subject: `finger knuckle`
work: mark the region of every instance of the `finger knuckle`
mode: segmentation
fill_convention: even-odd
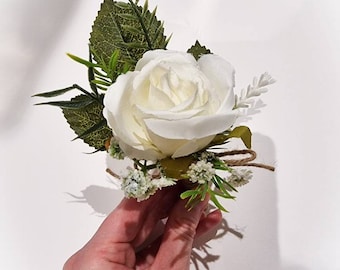
[[[182,239],[190,241],[194,239],[196,233],[196,229],[197,225],[196,222],[191,219],[191,218],[183,216],[184,217],[178,217],[174,218],[173,222],[173,226],[171,226],[171,229]]]

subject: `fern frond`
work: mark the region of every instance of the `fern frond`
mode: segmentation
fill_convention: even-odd
[[[249,108],[254,102],[254,98],[259,96],[264,93],[268,91],[267,85],[268,86],[274,83],[275,83],[275,79],[274,79],[267,73],[263,73],[259,78],[255,77],[254,78],[252,84],[248,85],[247,89],[242,89],[240,95],[241,96],[236,96],[235,106],[234,109],[245,108]]]

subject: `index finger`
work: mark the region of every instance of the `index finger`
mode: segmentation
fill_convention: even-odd
[[[95,236],[98,237],[103,238],[103,241],[108,241],[116,243],[132,243],[134,247],[137,247],[145,241],[159,220],[167,216],[168,216],[170,210],[179,198],[180,191],[177,186],[173,187],[164,188],[156,193],[147,200],[139,202],[134,199],[128,199],[124,198],[116,208],[105,220],[99,228]]]

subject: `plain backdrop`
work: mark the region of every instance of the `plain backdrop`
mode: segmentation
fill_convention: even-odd
[[[197,39],[215,53],[230,61],[236,69],[236,92],[250,84],[253,78],[268,70],[278,81],[262,99],[266,106],[246,124],[254,131],[254,147],[258,154],[258,161],[277,166],[275,173],[254,168],[254,177],[250,184],[239,190],[236,201],[225,201],[224,205],[230,210],[216,233],[196,243],[192,258],[192,269],[279,270],[340,270],[340,200],[339,193],[340,170],[339,153],[340,123],[338,110],[340,97],[340,4],[334,0],[241,0],[237,1],[225,0],[149,0],[151,7],[158,6],[158,17],[165,22],[166,34],[174,33],[168,49],[187,50]],[[0,87],[0,269],[13,270],[30,270],[61,269],[64,261],[90,238],[104,218],[123,197],[105,175],[105,153],[87,155],[92,150],[80,141],[70,142],[74,137],[59,109],[50,107],[34,107],[33,104],[42,100],[30,97],[35,93],[61,88],[76,83],[86,87],[86,69],[65,57],[67,52],[86,58],[89,33],[100,4],[99,0],[48,1],[38,0],[0,0]],[[117,164],[117,170],[123,169],[126,164]]]

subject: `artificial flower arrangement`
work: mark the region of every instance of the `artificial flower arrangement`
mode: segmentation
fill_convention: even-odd
[[[111,158],[118,159],[129,158],[134,165],[128,168],[125,175],[116,175],[112,169],[107,169],[108,173],[118,178],[126,197],[135,198],[139,201],[147,199],[159,189],[185,181],[189,185],[180,197],[187,200],[188,210],[208,194],[212,202],[220,209],[226,211],[220,202],[220,198],[231,199],[235,198],[233,194],[239,186],[246,184],[252,176],[252,172],[245,166],[256,166],[273,170],[273,167],[255,163],[256,154],[251,148],[251,130],[245,126],[235,126],[236,119],[245,114],[259,95],[267,91],[266,87],[275,82],[267,72],[262,75],[238,95],[234,94],[234,69],[232,65],[197,42],[185,52],[172,51],[166,49],[170,39],[165,37],[163,23],[156,18],[156,10],[149,11],[147,0],[142,7],[137,1],[119,2],[111,0],[104,0],[93,25],[89,45],[89,56],[87,60],[68,54],[74,60],[87,67],[88,71],[89,91],[76,84],[63,89],[41,93],[34,96],[49,98],[61,95],[72,90],[77,90],[81,93],[68,101],[52,101],[40,103],[60,107],[66,120],[77,135],[76,139],[81,139],[96,151],[106,151]],[[245,150],[230,150],[230,144],[235,137],[241,139],[245,146]],[[242,159],[227,158],[236,155]]]

